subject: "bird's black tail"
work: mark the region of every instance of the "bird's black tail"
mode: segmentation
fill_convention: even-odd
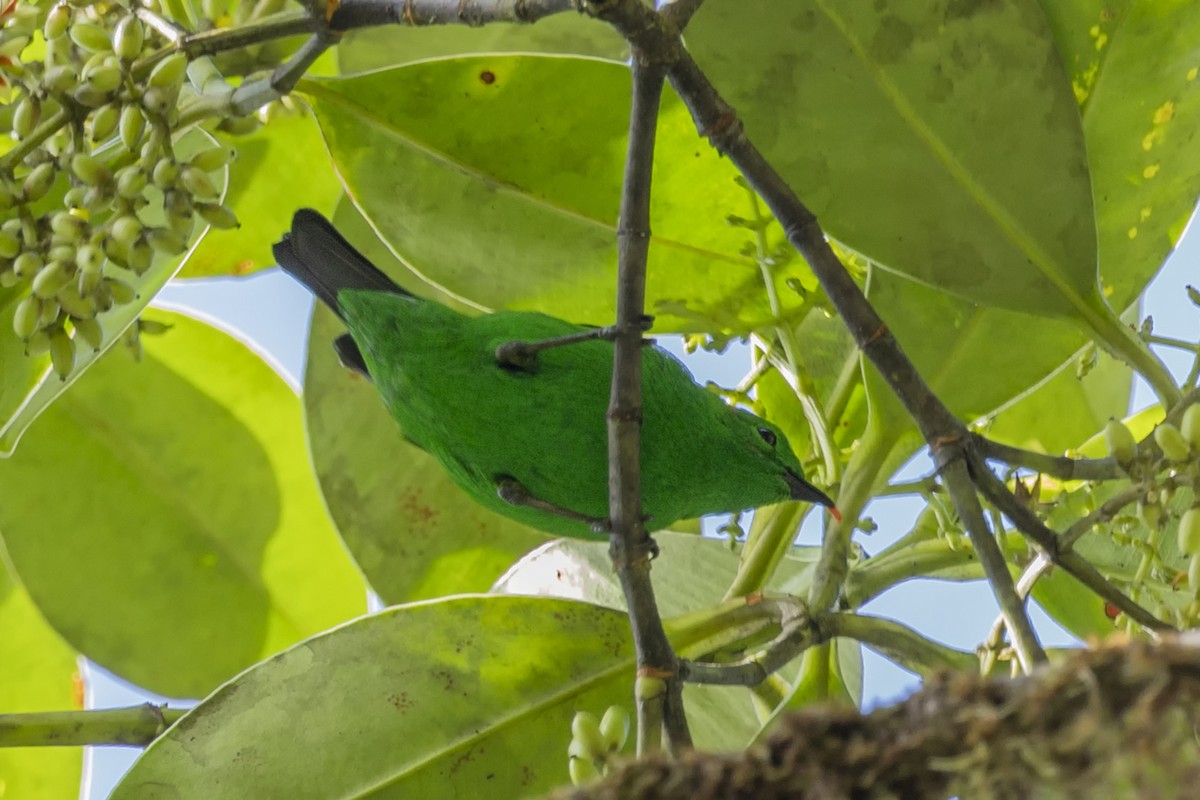
[[[342,237],[329,221],[313,209],[300,209],[294,214],[291,231],[273,246],[273,254],[279,266],[303,284],[319,299],[340,315],[336,294],[342,289],[355,289],[381,291],[411,296],[377,268]]]

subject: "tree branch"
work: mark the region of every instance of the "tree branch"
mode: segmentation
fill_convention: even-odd
[[[336,31],[387,24],[403,24],[411,26],[421,26],[445,24],[463,24],[474,27],[494,22],[531,23],[548,16],[570,10],[577,10],[577,0],[342,0],[329,22]]]
[[[650,556],[654,547],[643,525],[640,465],[640,434],[642,419],[641,373],[643,341],[646,267],[650,235],[650,205],[652,172],[657,122],[665,71],[661,65],[643,62],[643,55],[635,50],[632,68],[633,87],[628,146],[618,227],[618,288],[612,388],[608,413],[609,499],[611,523],[610,554],[625,596],[637,654],[639,675],[660,678],[666,682],[666,691],[638,704],[640,726],[661,715],[669,749],[676,752],[691,746],[691,740],[683,710],[678,660],[668,640],[657,607],[650,578]],[[666,703],[658,713],[646,710],[646,702]]]
[[[945,457],[945,448],[940,448],[936,453],[945,483],[990,584],[1012,636],[1015,648],[1024,672],[1029,673],[1036,665],[1047,661],[1047,656],[1042,648],[1028,616],[1023,598],[1018,595],[1006,560],[988,525],[961,454]]]
[[[1038,546],[1056,563],[1103,599],[1111,603],[1133,620],[1151,630],[1162,631],[1173,630],[1172,626],[1158,619],[1119,590],[1089,562],[1071,550],[1064,547],[1057,534],[1043,523],[1036,514],[1018,501],[999,478],[995,476],[979,456],[968,450],[969,467],[974,481],[988,501],[1012,521],[1019,531]]]
[[[146,703],[141,705],[127,708],[17,714],[0,714],[0,747],[71,746],[147,746],[172,724],[186,713],[186,709],[174,709]]]

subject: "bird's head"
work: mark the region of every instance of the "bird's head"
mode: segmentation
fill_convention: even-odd
[[[802,467],[782,430],[778,426],[739,408],[735,411],[736,427],[740,430],[739,443],[747,451],[745,455],[760,463],[760,468],[775,472],[786,487],[790,499],[826,506],[836,520],[841,521],[840,512],[831,498],[804,478]]]

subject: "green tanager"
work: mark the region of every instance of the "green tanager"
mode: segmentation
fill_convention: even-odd
[[[602,538],[609,505],[606,416],[613,362],[612,343],[594,338],[539,351],[531,363],[515,364],[498,357],[497,348],[508,342],[542,342],[591,330],[538,312],[506,311],[472,317],[406,292],[360,254],[317,212],[306,209],[296,212],[291,229],[273,248],[277,263],[338,314],[350,331],[333,342],[342,363],[371,380],[408,440],[436,457],[453,480],[481,505],[527,525],[559,536]],[[651,529],[663,529],[678,520],[792,500],[821,504],[840,518],[831,498],[803,479],[801,465],[778,426],[731,405],[696,383],[680,361],[655,345],[644,349],[642,386],[641,477],[644,511]]]

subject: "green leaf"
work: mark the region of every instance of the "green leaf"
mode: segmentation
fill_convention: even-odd
[[[0,665],[0,709],[4,713],[24,713],[77,708],[80,700],[76,687],[79,680],[75,653],[46,623],[24,589],[12,578],[4,564],[0,561]],[[15,798],[42,798],[49,800],[79,797],[82,774],[82,752],[77,748],[32,748],[0,749],[0,795]]]
[[[1191,137],[1200,123],[1200,5],[1164,0],[1136,3],[1131,0],[1041,0],[1042,7],[1052,27],[1063,62],[1067,65],[1082,112],[1096,208],[1101,275],[1105,292],[1116,309],[1132,303],[1178,241],[1200,195],[1200,156]]]
[[[881,269],[871,270],[867,294],[929,387],[960,419],[973,422],[1032,390],[1084,343],[1083,337],[1068,322],[978,306]],[[873,365],[866,363],[865,386],[874,423],[885,432],[884,445],[891,450],[888,462],[898,467],[923,444],[910,417]]]
[[[808,204],[832,236],[888,268],[983,304],[1055,317],[1093,318],[1103,307],[1096,288],[1096,237],[1085,145],[1073,95],[1044,16],[1034,0],[999,3],[931,3],[919,0],[878,3],[831,3],[824,0],[747,4],[733,0],[714,0],[703,5],[687,29],[688,49],[742,117],[748,135]]]
[[[309,640],[254,667],[217,691],[152,744],[114,792],[113,800],[167,795],[178,800],[260,797],[395,798],[449,799],[475,795],[486,785],[486,796],[498,799],[536,796],[568,781],[567,758],[572,716],[580,709],[599,714],[612,703],[631,708],[634,659],[624,614],[587,604],[544,598],[493,596],[463,596],[389,609]]]
[[[146,316],[173,326],[164,336],[144,336],[145,358],[137,365],[124,348],[112,352],[52,406],[28,435],[18,455],[0,464],[0,530],[15,570],[48,621],[79,651],[121,676],[157,693],[175,696],[201,696],[238,671],[296,641],[363,611],[366,588],[344,553],[325,512],[306,457],[299,399],[270,366],[242,343],[212,327],[176,314],[153,312]]]
[[[1076,377],[1075,360],[1068,362],[1039,387],[999,413],[984,434],[996,441],[1036,451],[1053,454],[1061,453],[1098,432],[1109,418],[1122,418],[1128,410],[1132,386],[1132,373],[1127,365],[1100,351],[1096,365],[1082,378]]]
[[[222,143],[237,150],[238,158],[231,166],[229,187],[224,202],[236,212],[241,227],[227,230],[212,230],[190,256],[178,277],[185,278],[209,277],[219,275],[244,275],[275,265],[269,244],[290,227],[291,217],[298,207],[312,207],[323,213],[332,212],[342,192],[336,173],[325,167],[327,157],[319,129],[310,114],[299,111],[292,114],[274,114],[269,123],[252,134],[234,137],[222,136]]]
[[[312,460],[329,510],[344,541],[373,588],[388,604],[487,589],[518,557],[546,541],[547,536],[481,507],[456,486],[434,457],[407,442],[370,382],[342,367],[329,343],[345,330],[332,313],[318,306],[312,319],[304,398]]]
[[[25,358],[23,345],[6,329],[0,333],[0,386],[0,460],[12,455],[19,440],[35,419],[117,342],[128,326],[133,323],[159,290],[178,270],[203,239],[208,227],[198,223],[192,235],[190,251],[179,258],[169,259],[157,258],[151,268],[140,276],[111,264],[105,267],[106,272],[130,285],[138,294],[134,301],[97,316],[103,335],[101,347],[95,351],[81,344],[77,349],[75,368],[65,381],[50,372],[50,357]],[[193,129],[174,144],[178,158],[186,158],[195,152],[215,143],[205,132]],[[10,290],[0,290],[0,319],[11,320],[13,309],[24,295]],[[142,214],[143,221],[154,224],[161,222],[161,212]],[[223,191],[229,173],[226,168],[216,182]]]
[[[624,60],[628,57],[628,45],[608,24],[579,14],[564,13],[539,20],[535,25],[499,23],[476,27],[461,25],[428,26],[417,28],[401,25],[391,25],[351,30],[336,47],[341,72],[346,75],[442,57],[483,53],[552,53]]]
[[[615,313],[616,223],[626,145],[630,78],[625,65],[579,58],[494,55],[425,62],[341,80],[304,80],[299,89],[313,106],[337,169],[353,201],[402,260],[436,286],[479,307],[535,309],[581,323],[609,324]],[[734,182],[735,172],[698,138],[686,108],[672,94],[664,97],[658,130],[647,311],[656,315],[656,331],[749,331],[773,319],[757,263],[740,253],[752,233],[726,223],[729,214],[751,215],[751,196]],[[797,257],[774,271],[785,313],[803,305],[798,295],[786,285],[789,278],[812,285],[811,271]],[[580,86],[587,86],[588,103],[575,103]]]

